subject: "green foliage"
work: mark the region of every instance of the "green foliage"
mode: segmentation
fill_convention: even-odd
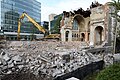
[[[119,12],[120,8],[120,0],[116,1],[117,0],[112,0],[112,2],[108,2],[108,5],[115,7],[115,11],[111,13],[113,15],[111,16],[115,18],[119,21],[117,22],[120,22],[120,17],[117,13]]]
[[[60,32],[60,22],[62,18],[62,16],[59,16],[56,21],[54,25],[54,28],[52,29],[51,30],[52,33],[59,34]]]
[[[111,16],[115,18],[116,18],[117,21],[120,22],[120,15],[117,13],[120,13],[120,0],[115,1],[117,0],[112,0],[112,2],[108,2],[109,6],[111,6],[115,8],[115,9],[116,10],[112,11]],[[115,31],[114,30],[115,34],[114,35],[120,36],[120,30],[115,28],[117,27],[117,25],[114,29]]]
[[[116,63],[118,64],[114,64],[103,70],[99,73],[96,79],[97,80],[120,80],[120,64]]]
[[[115,10],[120,10],[120,0],[116,1],[117,0],[112,0],[112,2],[108,2],[108,4],[111,6],[113,6],[117,9]]]

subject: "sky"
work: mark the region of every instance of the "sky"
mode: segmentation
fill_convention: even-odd
[[[49,21],[49,17],[48,16],[53,13],[58,15],[59,14],[60,14],[64,11],[71,11],[76,10],[81,7],[85,10],[88,8],[90,7],[88,6],[90,6],[93,1],[94,3],[95,0],[40,0],[36,0],[40,2],[41,2],[41,21]],[[95,1],[98,1],[99,3],[104,4],[107,2],[112,1],[110,0],[97,0]]]

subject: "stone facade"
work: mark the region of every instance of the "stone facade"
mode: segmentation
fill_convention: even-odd
[[[76,11],[72,12],[65,12],[64,10],[63,15],[64,13],[63,18],[61,21],[61,41],[75,41],[86,42],[86,44],[92,46],[101,45],[105,45],[107,43],[111,42],[111,38],[110,37],[111,35],[109,27],[110,29],[111,27],[111,15],[108,13],[110,13],[110,9],[111,9],[107,4],[107,3],[104,5],[99,5],[90,9],[90,10],[88,9],[85,11],[81,8]]]

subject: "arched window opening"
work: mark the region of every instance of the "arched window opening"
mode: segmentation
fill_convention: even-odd
[[[73,25],[73,30],[78,30],[79,25],[77,20],[75,19],[74,18]]]
[[[81,35],[81,41],[85,41],[85,34],[83,32]]]
[[[103,40],[103,35],[104,37],[103,32],[103,27],[101,26],[97,26],[95,29],[95,34],[94,32],[95,36],[94,34],[95,39],[94,37],[95,41],[95,44],[98,45],[102,44]]]
[[[69,31],[66,31],[66,41],[68,41]]]

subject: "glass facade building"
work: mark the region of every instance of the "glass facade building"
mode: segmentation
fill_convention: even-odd
[[[41,21],[41,3],[35,0],[1,0],[0,3],[1,4],[0,7],[0,28],[1,32],[3,32],[7,39],[16,40],[17,38],[18,20],[20,16],[21,16],[23,12],[25,12],[32,18],[37,22],[40,23]],[[27,37],[29,39],[31,34],[39,34],[41,33],[32,23],[31,24],[27,18],[25,18],[20,22],[22,22],[21,29],[21,38]]]
[[[58,18],[61,16],[63,16],[62,12],[61,14],[54,16],[54,19],[50,21],[50,30],[53,35],[54,31],[51,30],[54,29],[56,23]]]

